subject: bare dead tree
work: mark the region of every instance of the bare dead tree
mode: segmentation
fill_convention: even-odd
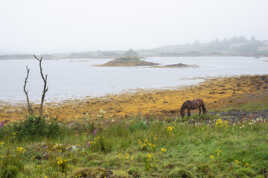
[[[30,70],[28,67],[29,66],[26,66],[26,70],[27,74],[24,82],[24,87],[23,87],[25,95],[26,95],[27,105],[28,114],[32,115],[33,114],[33,110],[31,104],[30,103],[28,91],[26,88],[28,81]]]
[[[43,107],[45,99],[46,94],[48,90],[47,81],[47,77],[48,77],[47,73],[46,75],[43,74],[43,70],[42,65],[43,57],[38,57],[35,55],[32,56],[39,62],[39,66],[41,77],[42,79],[44,84],[43,87],[40,106],[39,110],[40,116],[41,118],[43,114]]]

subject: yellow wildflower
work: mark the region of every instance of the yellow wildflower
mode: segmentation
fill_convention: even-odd
[[[221,119],[217,119],[216,122],[216,126],[222,126],[223,122],[223,120]]]
[[[152,154],[148,153],[147,155],[147,159],[150,159],[148,160],[152,159]]]
[[[168,126],[167,130],[170,132],[172,132],[174,128],[172,126]]]
[[[217,148],[216,153],[218,157],[220,155],[222,151],[219,149],[218,150]]]
[[[148,141],[148,139],[145,139],[144,142],[147,143]]]
[[[215,156],[214,155],[210,155],[209,158],[211,159],[215,159]]]
[[[141,146],[142,142],[139,138],[138,142]]]
[[[59,165],[63,164],[63,160],[58,160],[57,163]]]
[[[58,158],[57,160],[57,164],[60,165],[62,165],[64,162],[62,158]]]
[[[238,165],[240,164],[240,161],[238,160],[233,161]]]
[[[117,156],[118,159],[122,159],[122,154],[120,152]]]
[[[58,164],[60,165],[63,164],[63,160],[58,160],[57,163]]]
[[[26,150],[22,147],[17,147],[16,150],[17,152],[24,153],[25,151]]]
[[[5,144],[2,140],[0,143],[0,146],[3,146]]]
[[[125,157],[128,161],[129,157],[129,154],[127,152]]]
[[[161,148],[161,151],[165,153],[167,150],[166,148]]]
[[[218,119],[217,121],[216,119],[216,126],[223,127],[228,127],[228,123],[229,124],[227,120],[223,121],[222,119]]]

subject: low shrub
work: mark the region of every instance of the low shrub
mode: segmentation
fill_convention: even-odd
[[[29,139],[36,139],[41,137],[45,137],[52,138],[57,136],[60,134],[61,130],[60,126],[56,119],[52,119],[48,120],[45,118],[34,116],[29,116],[24,121],[14,124],[12,129],[14,134],[18,140]]]
[[[131,132],[135,132],[137,130],[146,130],[148,127],[148,125],[146,121],[145,121],[139,120],[141,121],[136,121],[136,122],[131,124],[129,127],[129,128]]]

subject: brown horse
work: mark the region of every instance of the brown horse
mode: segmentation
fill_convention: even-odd
[[[194,109],[198,109],[197,108],[199,109],[199,115],[200,115],[202,110],[203,114],[207,112],[205,105],[202,99],[197,99],[195,100],[188,100],[183,103],[181,107],[180,112],[182,119],[185,115],[185,109],[187,109],[187,115],[190,116],[191,116],[191,112],[190,111]]]

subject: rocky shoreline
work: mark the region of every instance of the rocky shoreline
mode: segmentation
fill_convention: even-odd
[[[224,112],[210,112],[209,114],[215,115],[220,117],[220,118],[224,120],[228,120],[228,121],[233,123],[240,122],[253,121],[264,122],[268,122],[268,109],[259,111],[250,112],[248,111],[238,110],[234,109],[236,110],[231,110]]]
[[[135,93],[126,93],[118,95],[96,98],[87,98],[80,100],[71,100],[59,103],[45,103],[44,114],[51,118],[57,118],[63,121],[71,121],[84,118],[91,119],[108,118],[119,119],[126,118],[141,115],[141,116],[172,117],[178,115],[178,111],[181,105],[185,100],[189,100],[197,98],[202,98],[206,103],[208,110],[222,109],[235,104],[240,107],[241,104],[253,101],[258,95],[258,100],[266,100],[268,97],[268,75],[240,76],[224,78],[209,79],[199,85],[177,89],[144,91],[139,91]],[[26,115],[26,105],[15,105],[3,104],[0,108],[0,120],[10,120],[14,121],[24,119]],[[33,108],[38,114],[38,105],[34,105]],[[239,118],[243,116],[243,114],[238,112],[237,115]],[[267,116],[265,111],[262,116]]]

